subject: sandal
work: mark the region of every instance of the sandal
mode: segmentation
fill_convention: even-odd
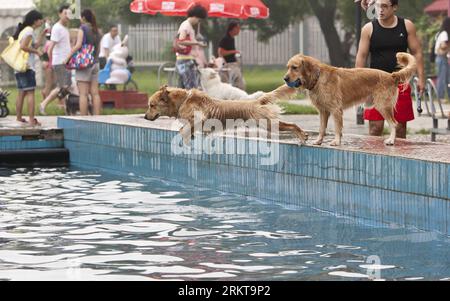
[[[21,123],[27,123],[27,122],[25,118],[21,118],[20,120],[16,120],[16,122]]]
[[[35,127],[39,127],[43,125],[35,118],[34,118],[33,122],[30,122],[30,126]]]

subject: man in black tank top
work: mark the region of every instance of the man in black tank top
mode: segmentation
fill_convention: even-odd
[[[416,29],[413,23],[409,20],[398,17],[396,15],[399,0],[376,0],[375,3],[377,15],[377,19],[365,25],[362,30],[360,43],[356,61],[356,68],[364,68],[370,53],[371,61],[370,68],[382,70],[391,73],[397,70],[397,63],[396,54],[399,52],[405,52],[409,49],[410,53],[415,56],[418,65],[419,87],[420,92],[423,93],[425,82],[424,68],[422,48],[419,40],[416,34]],[[398,102],[395,108],[395,117],[398,122],[397,133],[397,138],[406,138],[407,126],[407,122],[414,120],[414,113],[411,95],[411,88],[407,85],[400,85]],[[365,119],[369,121],[370,135],[377,136],[382,136],[384,127],[384,120],[380,113],[374,108],[366,108],[364,115]]]

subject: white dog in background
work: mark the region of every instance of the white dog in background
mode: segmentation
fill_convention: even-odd
[[[201,84],[204,91],[207,94],[212,98],[223,100],[255,100],[259,98],[266,93],[260,91],[250,95],[244,91],[233,86],[229,84],[221,82],[220,74],[213,69],[209,68],[200,69],[201,77]]]

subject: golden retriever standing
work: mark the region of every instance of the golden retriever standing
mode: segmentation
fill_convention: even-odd
[[[179,119],[188,121],[180,131],[185,144],[189,144],[193,129],[200,126],[203,130],[203,124],[206,120],[211,119],[219,120],[223,125],[225,129],[226,120],[254,120],[257,122],[264,120],[269,126],[272,121],[279,122],[279,131],[291,131],[304,144],[308,138],[308,134],[296,125],[279,121],[281,109],[274,102],[279,99],[286,98],[296,94],[297,90],[284,85],[272,92],[266,94],[257,100],[251,101],[220,101],[212,99],[206,94],[200,91],[196,90],[187,91],[183,89],[163,87],[157,92],[149,98],[149,107],[144,118],[153,122],[161,116],[175,117]],[[195,124],[195,112],[200,112],[202,117],[201,124]]]
[[[394,145],[396,137],[396,121],[394,117],[394,110],[398,96],[398,83],[407,83],[416,72],[417,67],[415,58],[407,53],[397,53],[398,64],[405,68],[392,74],[379,70],[364,68],[345,69],[333,67],[322,63],[311,57],[300,55],[294,56],[288,63],[288,72],[284,78],[288,86],[298,88],[302,87],[310,91],[311,102],[318,109],[320,116],[320,131],[318,139],[313,144],[321,145],[325,136],[329,118],[331,114],[335,122],[335,138],[330,146],[339,146],[341,142],[343,125],[343,111],[355,105],[366,101],[369,97],[373,99],[374,106],[390,125],[391,134],[389,139],[385,140],[385,145]]]

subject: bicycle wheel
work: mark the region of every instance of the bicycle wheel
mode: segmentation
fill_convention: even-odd
[[[3,118],[8,116],[9,114],[9,110],[7,106],[1,106],[0,108],[1,112],[0,113],[0,117],[2,117]]]
[[[431,88],[427,82],[425,86],[425,89],[423,97],[423,101],[425,104],[426,111],[428,116],[433,116],[433,113],[431,108],[432,100],[433,94],[432,96]]]
[[[170,85],[171,77],[171,71],[169,70],[173,69],[176,70],[175,63],[171,62],[166,62],[162,64],[161,64],[158,69],[158,80],[157,78],[158,83],[158,87],[159,87],[165,83]],[[167,76],[166,74],[167,72]]]
[[[415,103],[416,103],[417,110],[419,114],[419,116],[421,116],[423,112],[422,105],[422,99],[419,91],[418,84],[418,78],[416,77],[414,77],[412,84],[412,89]]]
[[[440,98],[438,96],[437,89],[433,81],[434,80],[429,79],[428,78],[427,83],[429,86],[431,97],[430,99],[432,100],[432,106],[434,114],[436,114],[437,113],[436,108],[434,104],[434,100],[437,100],[439,107],[440,112],[443,118],[446,118],[446,116],[444,112],[443,105]]]

